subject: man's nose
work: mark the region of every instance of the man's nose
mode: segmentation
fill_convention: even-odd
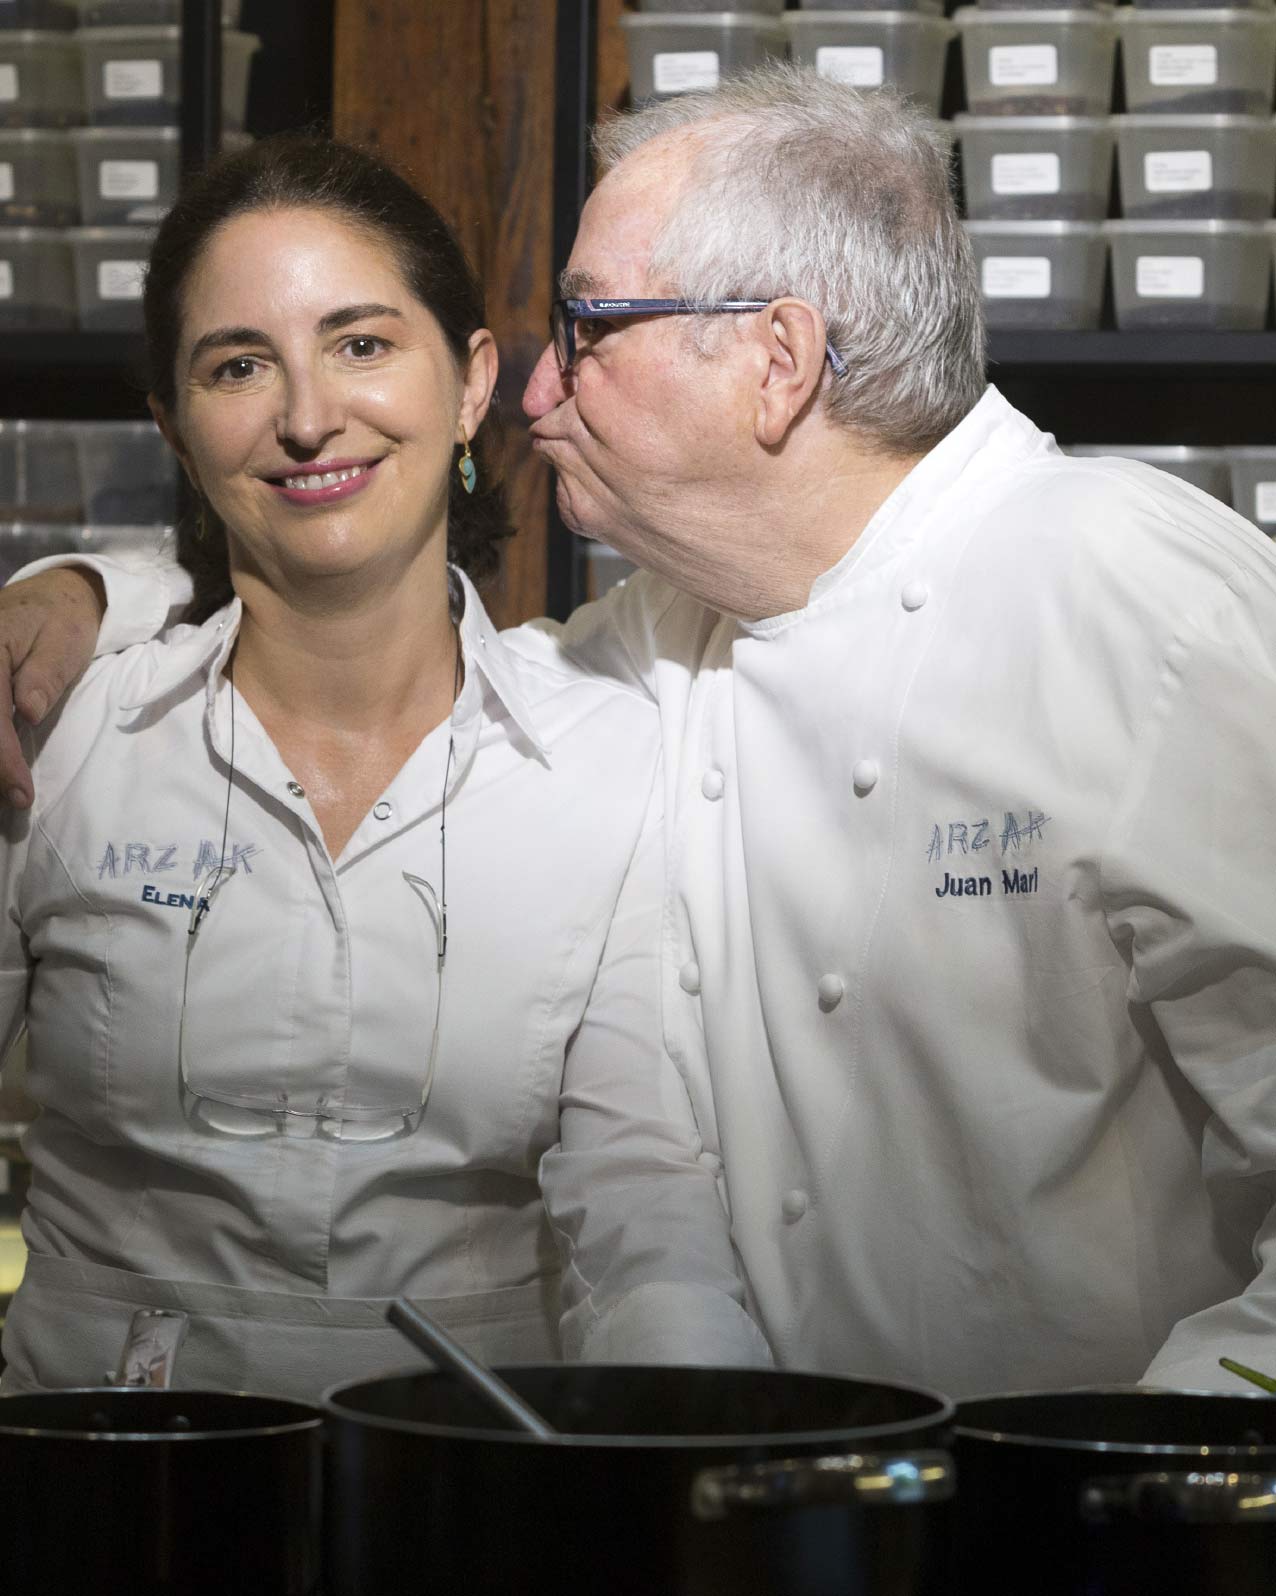
[[[571,377],[564,377],[559,368],[553,342],[546,344],[529,378],[522,400],[524,412],[533,421],[549,413],[566,399],[570,391]]]

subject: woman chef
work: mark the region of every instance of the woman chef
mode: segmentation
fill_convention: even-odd
[[[30,1263],[5,1325],[6,1391],[94,1384],[115,1364],[135,1309],[169,1307],[190,1316],[175,1383],[304,1397],[404,1359],[406,1347],[384,1321],[384,1299],[406,1292],[485,1359],[767,1361],[765,1342],[746,1315],[712,1163],[703,1160],[682,1082],[660,1049],[655,966],[662,871],[654,709],[615,688],[521,659],[495,632],[468,577],[489,574],[506,521],[476,437],[492,396],[497,361],[477,287],[437,212],[385,168],[352,149],[290,135],[219,163],[183,195],[158,231],[144,298],[155,414],[197,493],[208,561],[200,623],[91,666],[52,725],[35,735],[36,806],[4,817],[0,1002],[9,1039],[27,1023],[30,1089],[41,1110],[25,1144],[34,1172],[23,1227]]]

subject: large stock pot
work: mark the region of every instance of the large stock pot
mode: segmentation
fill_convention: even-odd
[[[1276,1399],[1259,1395],[1190,1393],[1123,1388],[1006,1395],[959,1403],[953,1447],[960,1487],[956,1522],[961,1592],[980,1596],[1207,1596],[1270,1596],[1276,1588]]]
[[[319,1589],[322,1416],[317,1409],[285,1400],[219,1392],[105,1387],[0,1396],[0,1474],[4,1496],[3,1561],[6,1588],[54,1596],[85,1596],[89,1592],[127,1592],[129,1596],[313,1596]]]
[[[781,1371],[555,1364],[504,1368],[497,1372],[563,1436],[550,1442],[498,1427],[470,1393],[439,1372],[405,1374],[339,1387],[325,1396],[329,1435],[325,1574],[328,1596],[430,1596],[469,1590],[518,1596],[764,1596],[925,1596],[945,1588],[951,1467],[941,1450],[953,1408],[944,1398],[908,1387]]]

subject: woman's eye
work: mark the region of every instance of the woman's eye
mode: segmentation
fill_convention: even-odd
[[[362,360],[372,358],[381,352],[385,346],[382,339],[370,335],[356,335],[348,340],[346,347],[349,353],[357,359]]]
[[[231,383],[242,382],[256,375],[258,368],[258,363],[254,357],[240,356],[226,360],[214,373],[215,380],[224,380]]]

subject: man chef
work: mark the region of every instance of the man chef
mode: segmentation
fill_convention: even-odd
[[[755,1309],[784,1365],[921,1381],[955,1394],[1126,1381],[1227,1389],[1218,1355],[1276,1367],[1276,558],[1256,530],[1196,490],[1134,462],[1069,458],[985,382],[978,288],[938,133],[911,108],[777,66],[619,119],[601,132],[603,177],[585,209],[546,348],[523,400],[568,523],[646,569],[560,628],[542,622],[511,635],[527,654],[562,650],[653,695],[661,712],[669,818],[662,1021],[668,1048],[687,1076],[708,1146],[718,1150]],[[3,640],[20,663],[44,614],[58,610],[15,680],[29,718],[85,657],[62,633],[84,622],[87,602],[18,591],[5,608]],[[158,625],[171,599],[154,574],[105,563],[113,647]],[[30,781],[10,751],[4,787]]]

